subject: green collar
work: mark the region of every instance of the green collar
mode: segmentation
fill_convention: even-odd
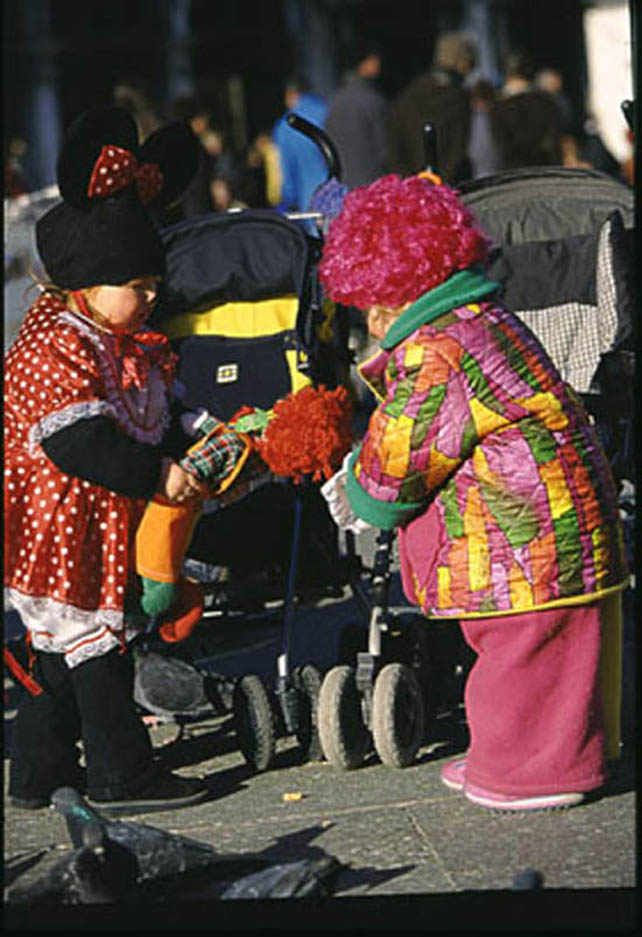
[[[500,284],[487,278],[480,268],[470,268],[456,273],[443,283],[419,297],[390,327],[381,342],[381,347],[386,350],[390,350],[419,327],[433,320],[443,313],[475,301],[499,289]]]

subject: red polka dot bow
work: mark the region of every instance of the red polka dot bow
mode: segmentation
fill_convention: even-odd
[[[135,182],[140,200],[144,204],[151,202],[163,188],[164,176],[157,164],[151,163],[139,164],[134,154],[127,150],[113,145],[104,145],[94,166],[87,190],[88,197],[107,197]]]

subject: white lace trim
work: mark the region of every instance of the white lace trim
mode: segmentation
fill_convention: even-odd
[[[122,611],[112,609],[84,610],[48,597],[27,596],[14,589],[9,588],[4,595],[19,614],[24,626],[30,631],[33,647],[46,652],[64,654],[67,665],[71,668],[91,658],[103,655],[121,643],[121,635],[128,642],[138,634],[135,629],[124,627],[124,617]]]
[[[69,310],[60,313],[59,320],[75,328],[88,338],[95,347],[109,402],[113,405],[118,424],[129,436],[137,441],[155,445],[161,442],[170,424],[168,394],[161,374],[155,365],[150,369],[147,385],[142,391],[134,387],[127,391],[119,387],[115,378],[118,368],[117,361],[112,347],[114,339],[111,333],[98,331],[92,323]],[[132,412],[146,415],[146,425],[141,425],[132,418]]]
[[[81,420],[101,415],[105,415],[115,419],[116,413],[114,406],[106,401],[94,400],[72,404],[58,411],[48,414],[31,427],[28,434],[28,440],[29,454],[35,458],[39,453],[40,442],[57,432]]]

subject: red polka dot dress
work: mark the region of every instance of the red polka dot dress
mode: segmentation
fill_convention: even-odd
[[[101,655],[135,634],[124,622],[123,608],[131,570],[133,539],[147,501],[118,494],[96,484],[66,475],[48,458],[40,444],[42,440],[77,421],[96,416],[108,416],[133,440],[159,445],[169,424],[168,383],[172,368],[169,346],[157,345],[152,363],[145,359],[145,346],[135,342],[136,357],[123,355],[120,338],[66,308],[62,301],[50,293],[44,293],[29,311],[17,337],[5,358],[4,414],[5,432],[4,541],[6,595],[30,631],[34,649],[63,654],[71,668],[91,657]],[[127,378],[133,369],[144,376],[138,383]]]

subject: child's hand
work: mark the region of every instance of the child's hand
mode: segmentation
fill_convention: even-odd
[[[369,523],[358,517],[351,508],[346,489],[346,482],[348,470],[348,464],[352,453],[348,453],[345,457],[341,469],[320,487],[320,492],[326,501],[330,515],[338,527],[343,530],[349,530],[356,534],[362,533],[372,527]]]
[[[171,501],[180,503],[195,497],[206,498],[208,491],[207,486],[199,482],[197,478],[186,471],[177,463],[169,459],[164,459],[158,491]]]

